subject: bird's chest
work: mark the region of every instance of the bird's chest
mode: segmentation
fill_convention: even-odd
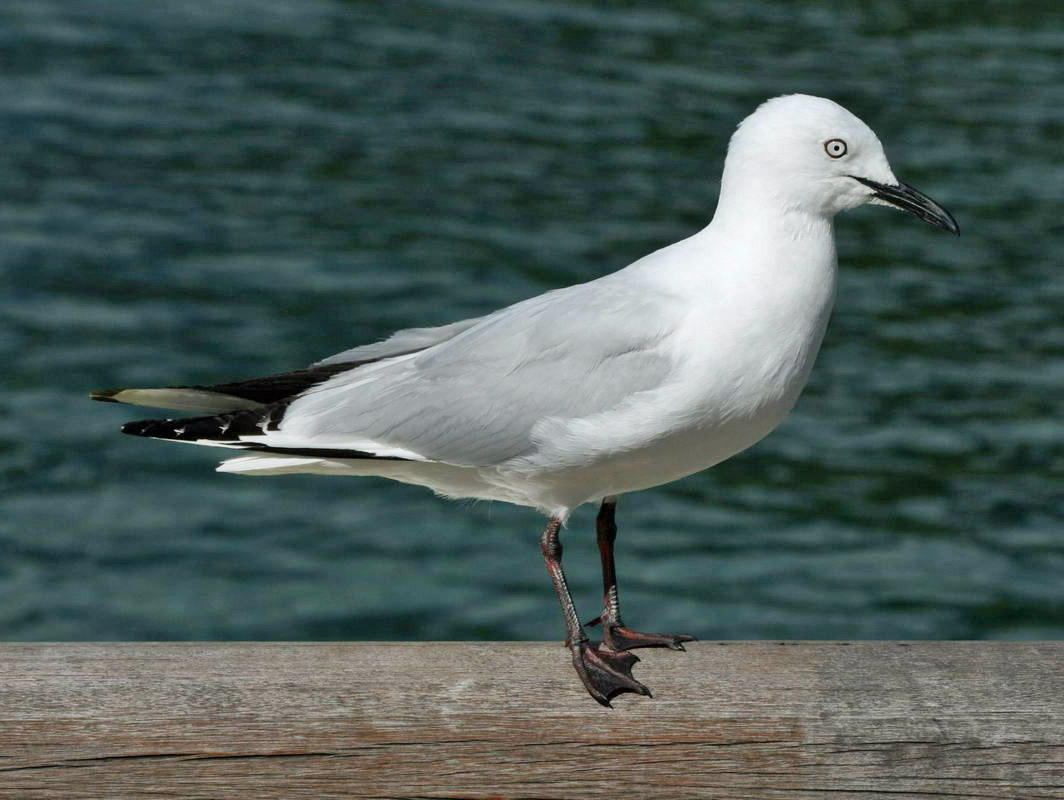
[[[708,468],[746,449],[771,432],[788,414],[805,384],[822,338],[831,304],[831,291],[824,291],[819,298],[783,298],[777,307],[750,313],[756,320],[732,314],[727,318],[708,319],[688,333],[695,340],[686,347],[687,360],[674,379],[654,395],[653,402],[638,410],[625,427],[640,431],[641,440],[636,446],[617,449],[604,456],[593,468],[603,484],[596,491],[622,492],[663,483]]]
[[[715,427],[732,423],[757,429],[764,423],[774,426],[790,410],[807,380],[824,334],[834,298],[834,260],[815,269],[805,269],[778,276],[775,280],[752,278],[721,291],[719,302],[693,312],[685,333],[687,358],[684,368],[692,390],[691,413],[699,427]]]

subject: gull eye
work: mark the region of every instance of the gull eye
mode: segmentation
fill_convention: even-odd
[[[846,142],[840,139],[832,139],[824,142],[824,148],[827,154],[832,158],[839,158],[843,156],[847,153],[847,147]]]

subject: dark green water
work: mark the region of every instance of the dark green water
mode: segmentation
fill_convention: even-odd
[[[448,322],[613,270],[704,225],[712,214],[725,144],[735,124],[766,97],[795,90],[831,96],[878,131],[897,174],[951,208],[964,231],[959,240],[887,209],[864,208],[839,219],[840,291],[833,321],[810,385],[791,418],[765,442],[714,471],[621,500],[619,567],[629,623],[705,637],[1054,638],[1064,637],[1064,225],[1064,36],[1059,4],[940,3],[909,15],[896,3],[639,3],[219,1],[149,3],[8,0],[0,8],[0,359],[0,637],[5,639],[560,638],[561,623],[535,541],[543,522],[534,512],[500,505],[444,503],[425,491],[378,481],[305,476],[251,479],[213,473],[220,452],[121,437],[116,429],[138,411],[88,402],[90,388],[208,382],[293,368],[400,327]],[[585,616],[596,614],[598,575],[589,508],[575,514],[566,541],[567,566]]]

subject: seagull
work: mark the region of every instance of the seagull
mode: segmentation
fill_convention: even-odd
[[[183,418],[129,422],[121,430],[127,434],[238,450],[218,471],[248,475],[299,473],[382,477],[429,488],[444,497],[503,501],[540,510],[549,520],[540,538],[541,551],[563,612],[572,664],[590,696],[607,707],[618,693],[651,694],[632,674],[636,647],[683,648],[692,635],[637,632],[623,623],[614,563],[615,511],[619,496],[682,478],[718,464],[761,440],[786,417],[806,384],[834,303],[837,263],[833,226],[836,214],[868,203],[901,209],[956,235],[960,229],[948,210],[894,176],[877,135],[855,115],[828,99],[793,93],[767,100],[740,123],[729,141],[716,212],[707,227],[610,275],[536,296],[483,316],[436,327],[400,330],[383,341],[346,350],[303,369],[229,383],[93,392],[92,399],[177,410]],[[563,573],[561,531],[574,508],[597,501],[596,535],[604,580],[602,612],[582,626]],[[585,627],[601,625],[601,641],[592,641]]]

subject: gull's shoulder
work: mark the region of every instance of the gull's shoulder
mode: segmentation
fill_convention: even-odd
[[[478,317],[474,317],[439,326],[401,329],[380,341],[353,347],[316,362],[315,366],[384,361],[434,349],[471,331],[470,338],[476,339],[490,328],[492,335],[498,335],[501,329],[521,331],[525,323],[557,317],[586,317],[597,314],[603,321],[626,314],[652,311],[659,304],[671,307],[674,313],[688,295],[679,289],[685,273],[695,270],[703,262],[704,244],[696,234],[652,252],[624,268],[589,281],[551,290]]]

